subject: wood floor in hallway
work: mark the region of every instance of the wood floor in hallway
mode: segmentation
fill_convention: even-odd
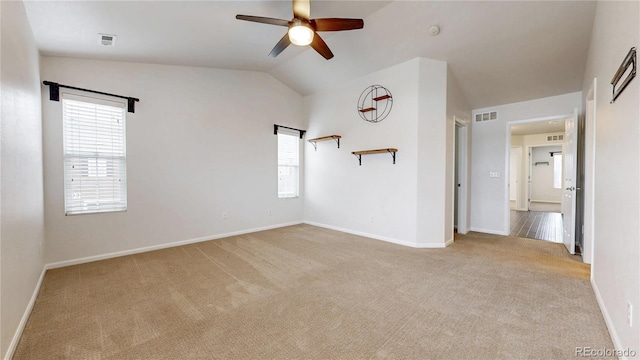
[[[524,211],[510,211],[510,235],[515,236],[555,242],[562,242],[562,214],[554,212]]]

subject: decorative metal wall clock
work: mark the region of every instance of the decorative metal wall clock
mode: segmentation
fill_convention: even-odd
[[[382,86],[378,85],[373,85],[366,88],[359,97],[358,104],[358,113],[363,120],[374,123],[380,122],[387,117],[391,110],[393,103],[393,98],[391,92]]]

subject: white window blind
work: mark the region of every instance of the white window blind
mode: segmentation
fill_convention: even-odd
[[[127,210],[126,171],[126,139],[125,104],[63,94],[62,104],[63,114],[64,170],[65,215],[121,211]]]
[[[278,129],[278,198],[291,198],[299,196],[299,141],[300,137],[298,131],[288,131],[285,129]]]

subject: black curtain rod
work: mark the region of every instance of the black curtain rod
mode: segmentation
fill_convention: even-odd
[[[59,88],[65,88],[87,92],[114,97],[125,99],[127,100],[127,108],[129,113],[135,113],[135,102],[141,101],[137,98],[130,97],[108,93],[87,89],[64,85],[49,81],[43,81],[43,85],[48,85],[50,90],[50,100],[55,101],[59,101]]]
[[[300,135],[300,139],[302,139],[306,132],[306,130],[303,130],[280,125],[274,124],[274,135],[277,135],[278,133],[278,128],[284,128],[296,131],[298,131]]]

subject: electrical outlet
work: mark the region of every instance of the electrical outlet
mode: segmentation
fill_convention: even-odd
[[[228,215],[227,211],[223,211],[222,214],[222,219],[228,219]]]
[[[374,223],[375,218],[373,217],[375,216],[371,216],[370,218],[370,222],[373,223]]]
[[[272,214],[272,209],[268,209],[268,215],[271,216]]]
[[[490,172],[489,175],[490,178],[498,178],[500,177],[500,173],[498,172]]]
[[[633,312],[633,308],[631,302],[627,302],[627,318],[629,326],[630,327],[632,327]]]

